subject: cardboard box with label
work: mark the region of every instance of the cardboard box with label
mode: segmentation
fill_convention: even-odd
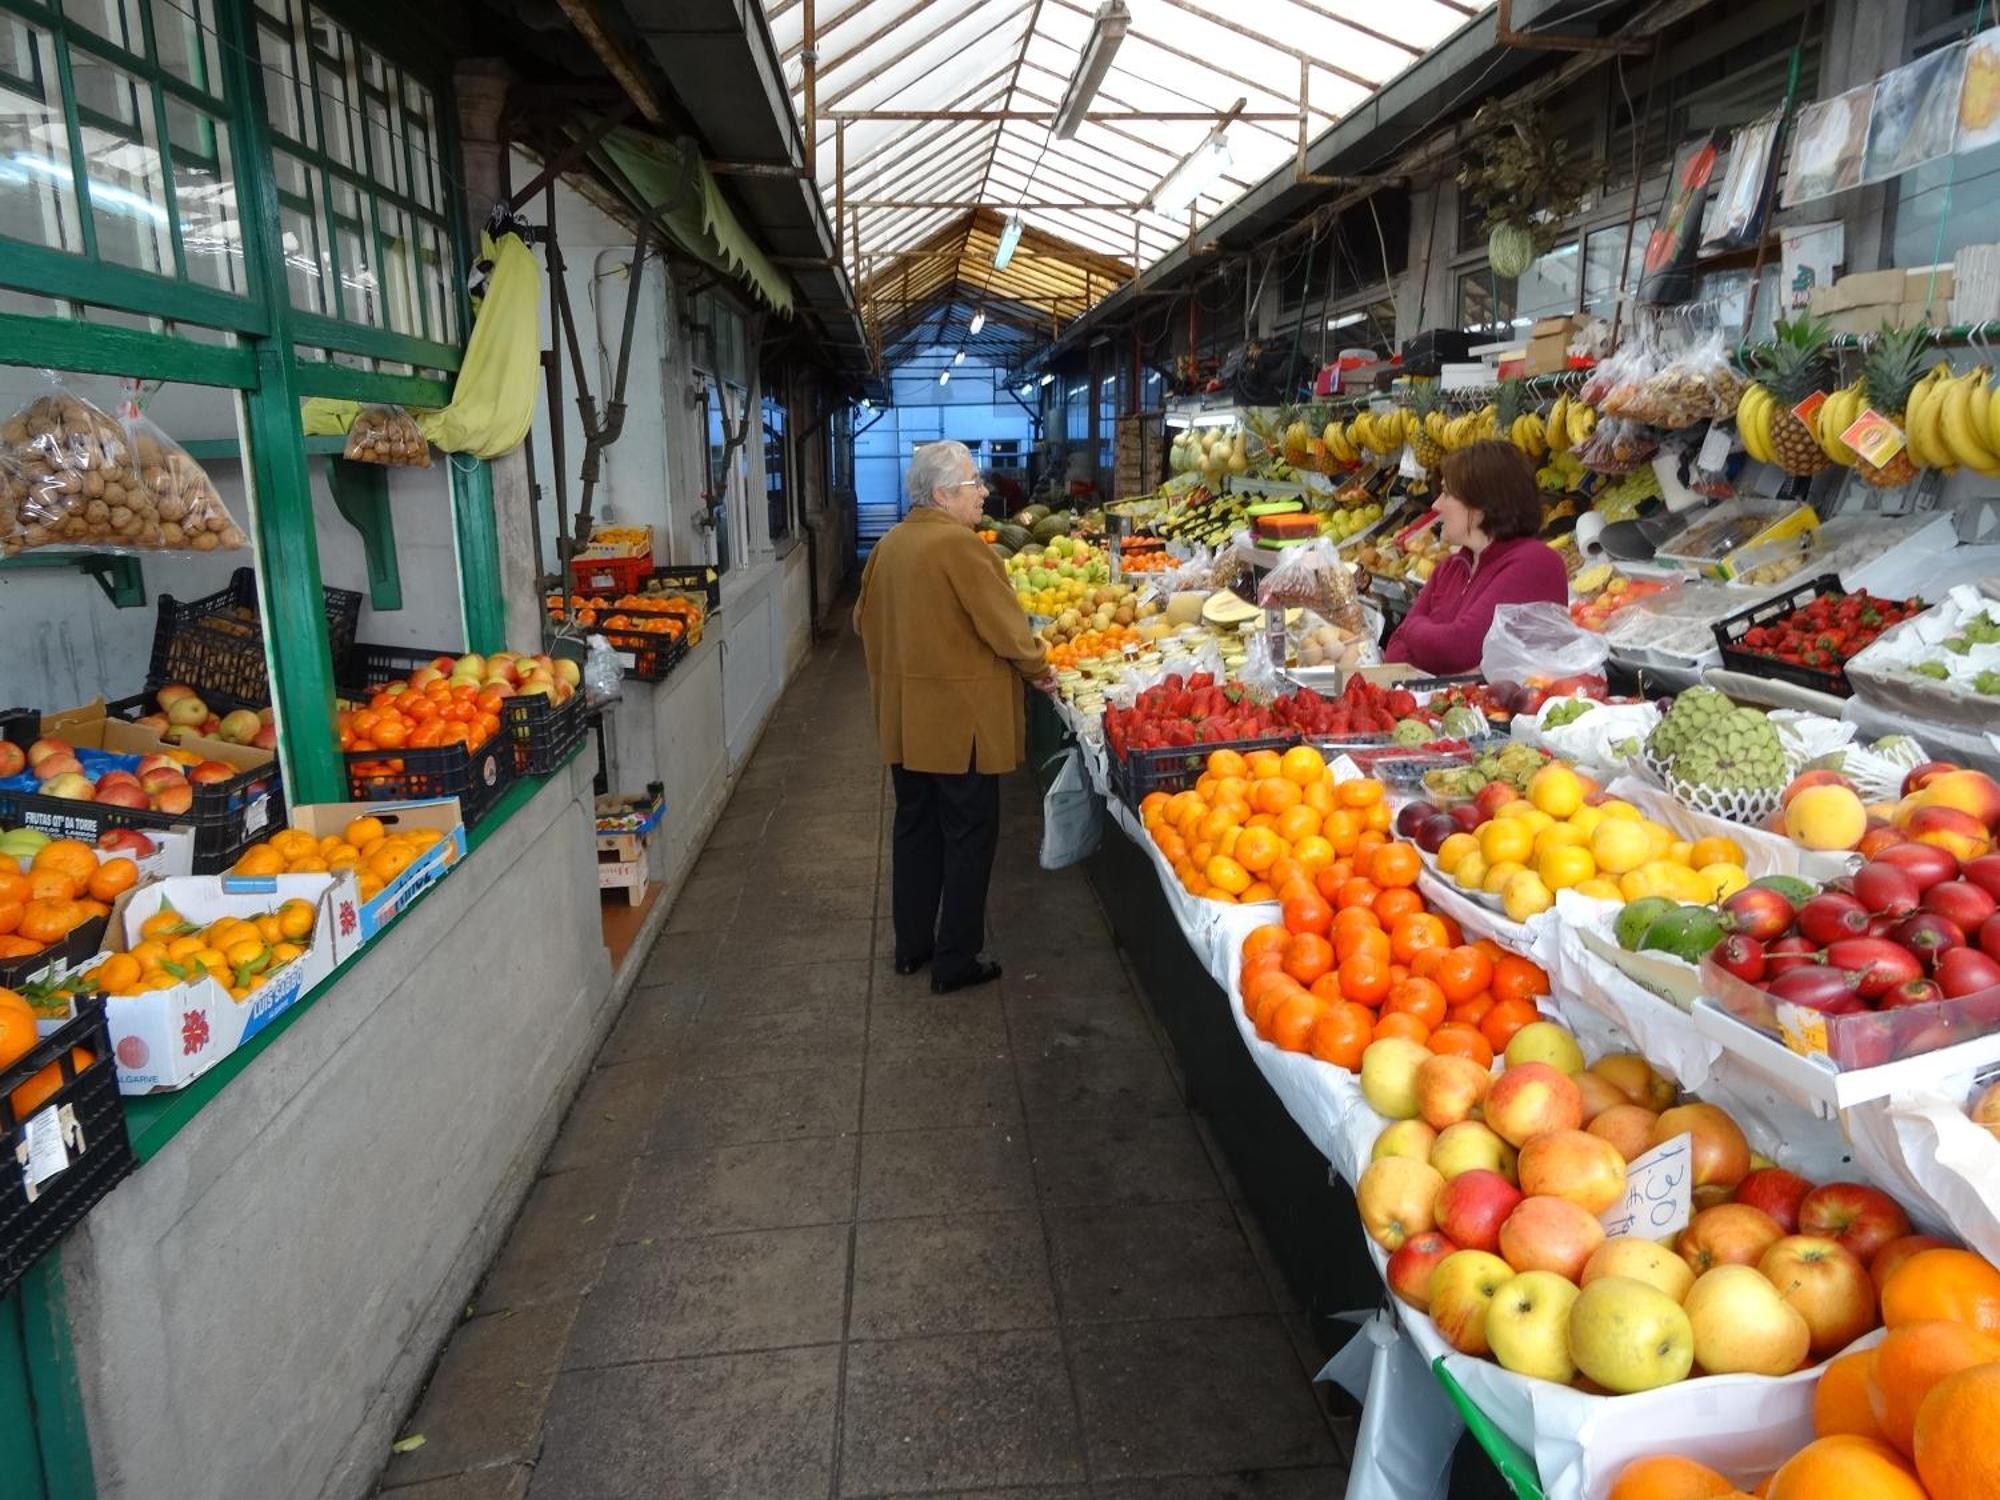
[[[465,828],[457,798],[407,802],[358,802],[302,805],[291,809],[289,825],[320,838],[339,833],[357,817],[375,817],[390,831],[418,829],[434,831],[441,837],[416,861],[391,880],[372,900],[357,904],[358,943],[370,942],[389,922],[461,860],[466,852]]]
[[[1560,373],[1569,368],[1570,346],[1577,333],[1585,326],[1588,320],[1575,314],[1538,319],[1531,327],[1529,339],[1522,362],[1522,372],[1528,376]]]

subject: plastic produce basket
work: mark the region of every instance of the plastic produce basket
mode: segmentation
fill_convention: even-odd
[[[65,971],[75,970],[99,952],[110,919],[106,916],[94,918],[84,923],[63,938],[36,953],[0,961],[0,986],[18,990],[34,975],[51,965],[60,964]]]
[[[1129,807],[1136,810],[1147,796],[1156,791],[1170,793],[1191,789],[1202,775],[1208,756],[1219,750],[1232,750],[1243,753],[1266,749],[1281,752],[1299,742],[1295,737],[1275,736],[1183,746],[1135,750],[1109,757],[1108,771],[1112,790]]]
[[[1712,626],[1724,668],[1780,681],[1834,696],[1848,697],[1853,692],[1843,669],[1830,671],[1788,663],[1744,648],[1740,643],[1750,630],[1775,623],[1821,595],[1845,593],[1838,576],[1829,572],[1722,620]]]
[[[647,578],[672,588],[703,596],[707,614],[713,617],[721,608],[720,574],[713,565],[678,565],[654,568]]]
[[[687,655],[690,648],[685,638],[660,634],[598,630],[607,643],[618,653],[628,679],[653,683],[662,682]]]
[[[235,706],[260,707],[272,702],[254,574],[247,566],[236,570],[227,588],[185,603],[163,595],[158,601],[158,616],[147,676],[148,695],[169,683],[183,683],[207,698],[230,698]],[[345,662],[355,644],[362,594],[329,586],[322,591],[336,681],[341,680]]]
[[[8,1097],[47,1067],[57,1066],[63,1082],[29,1119],[54,1108],[67,1165],[29,1189],[23,1160],[29,1122],[16,1122],[11,1109],[0,1109],[0,1162],[6,1166],[0,1184],[0,1296],[74,1227],[89,1209],[135,1168],[102,1000],[82,996],[74,1018],[40,1041],[30,1052],[0,1074],[0,1097]],[[92,1059],[79,1070],[71,1050],[80,1048]]]
[[[186,813],[171,813],[53,797],[31,792],[0,791],[0,822],[10,826],[24,824],[56,836],[96,844],[104,832],[118,827],[147,830],[191,827],[196,834],[192,868],[194,874],[215,874],[230,868],[245,847],[261,838],[267,828],[284,823],[284,795],[280,767],[275,760],[222,782],[195,783],[193,806]]]
[[[580,690],[562,705],[536,693],[509,700],[503,719],[503,732],[511,735],[515,742],[518,774],[528,775],[550,775],[565,762],[582,739],[586,728],[585,697]]]
[[[571,580],[573,589],[579,593],[624,594],[638,591],[653,570],[652,555],[648,553],[629,557],[581,557],[571,560]]]

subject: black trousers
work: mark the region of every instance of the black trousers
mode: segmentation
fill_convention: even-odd
[[[897,802],[894,830],[892,885],[896,956],[901,961],[931,955],[933,977],[949,981],[971,972],[984,942],[984,911],[999,832],[999,776],[970,771],[955,774],[911,771],[899,764],[891,767]]]

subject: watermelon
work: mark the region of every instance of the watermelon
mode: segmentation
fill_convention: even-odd
[[[997,542],[1014,552],[1030,544],[1033,538],[1027,527],[1013,522],[1001,522],[994,527]]]
[[[1070,531],[1073,517],[1065,513],[1046,514],[1031,526],[1032,535],[1036,541],[1046,543],[1056,536],[1066,536]]]

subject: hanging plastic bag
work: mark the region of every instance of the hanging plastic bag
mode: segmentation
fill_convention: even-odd
[[[124,426],[129,448],[138,468],[140,481],[158,519],[160,549],[206,552],[239,550],[248,544],[246,536],[234,520],[203,467],[152,422],[138,414],[135,400],[129,402]]]
[[[1782,109],[1738,129],[1732,141],[1729,166],[1718,190],[1716,224],[1700,245],[1700,254],[1708,256],[1753,249],[1763,240],[1764,228],[1775,198],[1777,150],[1784,114]]]
[[[124,426],[101,408],[57,384],[0,425],[0,549],[6,556],[41,547],[85,547],[101,551],[150,550],[160,547],[160,524],[152,495],[144,488]]]
[[[1061,752],[1062,763],[1044,796],[1044,828],[1039,862],[1044,869],[1058,870],[1080,863],[1096,851],[1102,838],[1103,801],[1091,788],[1080,753],[1073,747]]]
[[[447,407],[418,418],[423,434],[442,451],[491,459],[513,450],[527,434],[541,390],[539,313],[541,269],[534,255],[518,235],[508,233],[496,240],[482,234],[481,258],[494,266]]]
[[[1602,674],[1609,649],[1603,637],[1572,622],[1564,605],[1541,603],[1497,606],[1482,648],[1480,674],[1489,682],[1524,682],[1531,677],[1554,679],[1573,675]]]
[[[1324,537],[1288,550],[1263,578],[1257,594],[1259,605],[1312,610],[1322,621],[1339,627],[1349,637],[1361,635],[1365,627],[1352,568],[1340,558],[1337,543]]]
[[[1575,451],[1575,457],[1585,468],[1597,473],[1617,476],[1630,473],[1648,464],[1660,445],[1658,432],[1648,425],[1623,417],[1611,417],[1597,423],[1588,438]]]
[[[587,705],[592,707],[621,700],[624,668],[620,655],[603,635],[593,634],[588,637],[588,648],[582,673]]]
[[[429,444],[417,422],[404,407],[393,405],[370,405],[358,410],[348,431],[348,441],[343,456],[349,460],[388,466],[430,467],[432,463]]]

